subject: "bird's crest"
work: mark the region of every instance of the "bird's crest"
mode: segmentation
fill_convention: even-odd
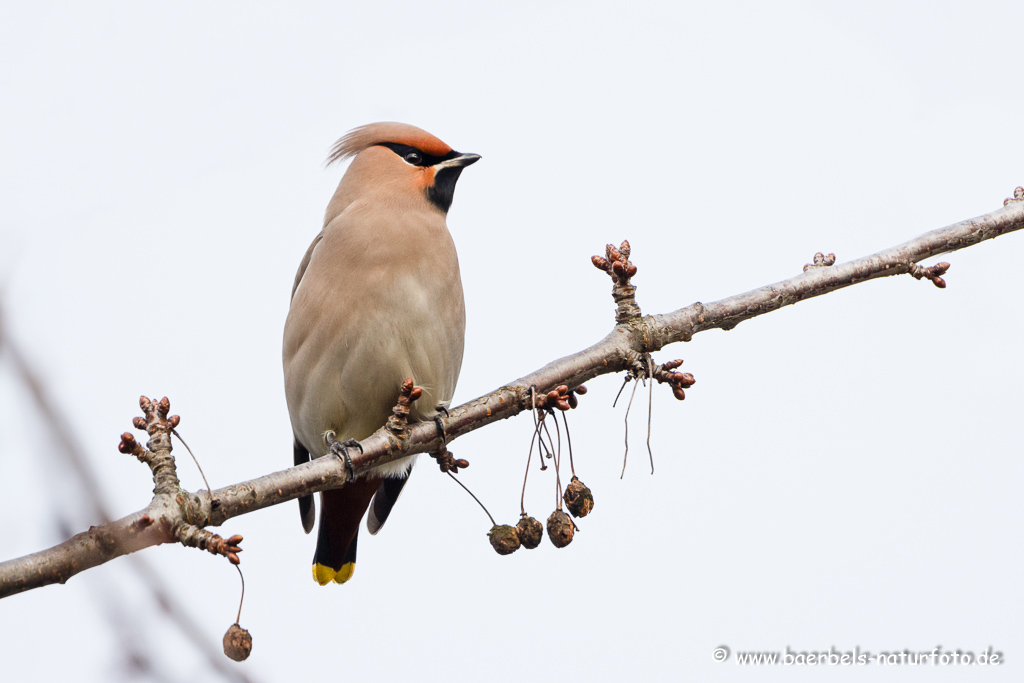
[[[441,157],[451,152],[450,146],[429,133],[417,127],[407,124],[395,122],[380,122],[366,125],[353,129],[336,142],[327,160],[327,166],[355,155],[372,146],[384,143],[397,143],[413,146],[427,154]]]

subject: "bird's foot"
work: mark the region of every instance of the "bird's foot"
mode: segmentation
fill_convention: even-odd
[[[439,414],[432,419],[437,428],[439,436],[441,440],[441,447],[439,452],[429,454],[437,463],[442,472],[449,472],[458,473],[459,468],[469,468],[469,462],[464,459],[455,459],[452,453],[446,449],[446,432],[444,420]],[[445,418],[451,417],[444,406],[437,406],[436,409],[444,413]]]
[[[444,421],[439,414],[432,419],[438,431],[438,434],[441,440],[442,448],[445,448],[447,442],[445,425]],[[438,409],[444,411],[444,417],[447,418],[449,417],[448,411],[439,405]]]
[[[397,402],[392,410],[393,414],[388,420],[387,430],[400,437],[404,436],[405,431],[408,424],[408,418],[410,411],[410,405],[422,396],[422,389],[415,386],[412,378],[407,378],[402,385],[400,394]]]
[[[348,439],[344,441],[339,441],[331,440],[329,443],[330,452],[336,456],[343,460],[346,469],[347,481],[352,481],[355,477],[355,471],[353,463],[348,451],[352,448],[357,448],[361,454],[363,450],[360,442],[354,439]]]

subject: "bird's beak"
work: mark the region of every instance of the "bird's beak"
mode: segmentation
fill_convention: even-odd
[[[447,168],[460,168],[468,166],[478,161],[481,157],[479,154],[467,153],[454,158],[446,160],[434,165],[434,167],[437,171]]]

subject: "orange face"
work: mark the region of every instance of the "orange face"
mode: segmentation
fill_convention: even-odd
[[[357,157],[339,185],[336,211],[347,204],[345,199],[375,186],[379,188],[393,181],[397,181],[396,187],[404,187],[403,191],[414,190],[416,196],[423,197],[443,212],[447,212],[453,198],[455,185],[463,168],[481,158],[475,154],[461,154],[439,139],[423,130],[406,124],[386,122],[367,125],[350,131],[336,144],[328,161],[330,163],[353,156]]]
[[[421,172],[417,180],[417,185],[418,189],[425,191],[434,185],[436,174],[435,168],[431,167],[424,167],[426,168],[419,169]]]

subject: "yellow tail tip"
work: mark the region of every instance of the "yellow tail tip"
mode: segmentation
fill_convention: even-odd
[[[315,563],[312,568],[313,578],[318,584],[323,585],[333,582],[340,584],[347,582],[352,576],[354,571],[354,563],[350,562],[343,565],[340,570],[336,570],[326,565]]]

